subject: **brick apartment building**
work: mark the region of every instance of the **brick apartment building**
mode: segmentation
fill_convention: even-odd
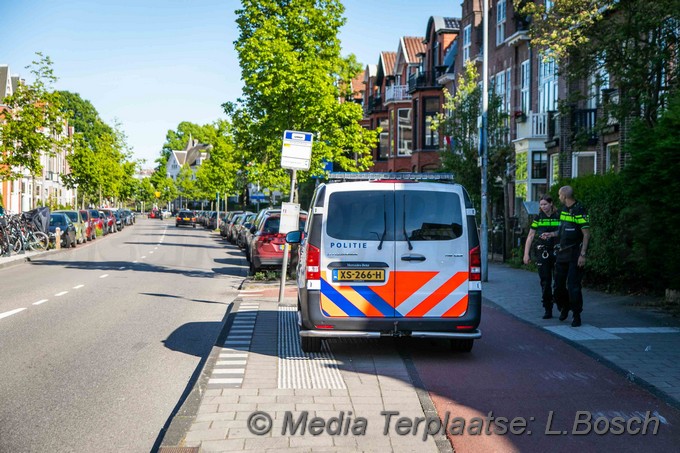
[[[516,12],[514,0],[491,0],[489,7],[489,88],[502,99],[502,109],[508,116],[509,133],[507,139],[514,147],[514,155],[508,166],[511,172],[508,187],[511,198],[509,209],[516,213],[521,201],[535,201],[562,177],[573,177],[619,170],[622,158],[619,148],[623,133],[614,119],[607,119],[607,128],[597,131],[596,124],[603,116],[603,102],[615,102],[618,93],[608,86],[608,75],[600,73],[578,82],[569,82],[565,76],[560,75],[557,63],[531,45],[527,19]],[[408,37],[401,38],[395,52],[380,51],[376,65],[369,64],[361,75],[363,84],[364,127],[381,130],[379,143],[373,154],[373,171],[434,171],[440,167],[440,152],[450,152],[446,139],[428,128],[433,115],[442,111],[444,99],[443,87],[453,94],[456,90],[455,82],[468,60],[474,61],[482,74],[482,0],[463,0],[460,18],[429,17],[424,38]],[[558,101],[567,99],[574,92],[581,92],[584,98],[558,113]]]

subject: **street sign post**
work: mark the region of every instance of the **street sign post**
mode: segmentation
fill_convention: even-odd
[[[281,159],[281,168],[292,169],[290,199],[291,205],[294,200],[294,194],[296,183],[296,170],[309,170],[311,161],[311,156],[313,141],[313,133],[287,130],[284,132]],[[279,303],[283,302],[288,261],[289,246],[287,242],[284,247],[284,253],[282,263],[282,271],[279,295]]]
[[[313,141],[313,134],[309,132],[292,131],[286,130],[283,137],[283,142],[281,158],[281,167],[294,170],[309,170],[310,166]]]

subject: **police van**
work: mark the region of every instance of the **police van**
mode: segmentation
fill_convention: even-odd
[[[469,352],[475,339],[480,338],[481,292],[481,257],[474,210],[467,191],[448,174],[390,173],[331,173],[328,183],[319,185],[314,193],[309,211],[311,215],[304,232],[290,232],[285,239],[290,243],[300,243],[297,272],[298,316],[302,349],[306,352],[320,352],[323,338],[403,336],[450,339],[453,350]]]

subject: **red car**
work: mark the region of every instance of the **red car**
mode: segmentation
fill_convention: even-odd
[[[97,234],[96,231],[96,226],[91,214],[88,210],[79,210],[80,214],[85,224],[85,235],[86,239],[90,241],[95,239]]]
[[[260,222],[257,230],[253,233],[253,237],[249,244],[250,267],[249,271],[252,276],[265,267],[281,267],[283,260],[283,252],[285,244],[285,233],[278,233],[280,222],[280,213],[276,212],[268,215],[264,220]],[[304,229],[307,218],[307,214],[300,214],[299,219],[299,229]]]
[[[87,211],[93,224],[97,235],[107,234],[108,230],[104,228],[104,220],[97,209],[88,209]]]
[[[110,233],[117,232],[116,219],[112,211],[110,210],[100,210],[99,213],[104,222],[105,228],[106,233]]]

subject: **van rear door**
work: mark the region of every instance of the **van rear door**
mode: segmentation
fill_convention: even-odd
[[[386,183],[354,182],[329,185],[326,191],[325,210],[320,261],[321,283],[320,303],[323,314],[330,318],[391,318],[395,316],[394,303],[395,234],[394,193],[394,184]]]
[[[462,316],[467,310],[468,298],[468,262],[469,258],[467,235],[463,234],[464,212],[463,200],[454,185],[421,182],[416,184],[397,183],[395,193],[396,232],[395,267],[395,292],[394,303],[397,317],[453,318]]]

